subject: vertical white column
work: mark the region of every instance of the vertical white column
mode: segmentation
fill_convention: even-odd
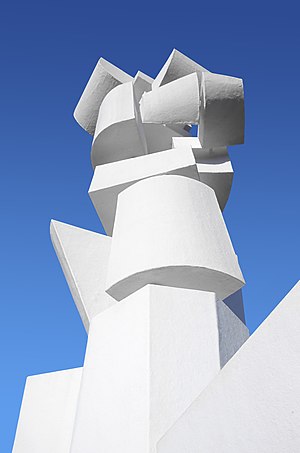
[[[148,285],[94,318],[91,323],[72,444],[71,453],[96,453],[103,451],[110,453],[121,451],[125,453],[154,453],[156,443],[220,370],[223,365],[248,337],[248,329],[223,302],[218,301],[214,293],[152,285]]]

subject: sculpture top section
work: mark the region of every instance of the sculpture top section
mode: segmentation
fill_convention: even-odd
[[[102,58],[98,62],[90,78],[74,111],[74,117],[81,127],[94,136],[91,155],[93,167],[99,165],[166,150],[172,148],[172,138],[177,137],[191,137],[190,133],[191,125],[198,125],[198,137],[197,148],[202,150],[202,158],[213,159],[223,156],[228,145],[242,144],[244,140],[244,96],[242,79],[212,73],[178,51],[174,49],[155,79],[139,71],[134,78]]]

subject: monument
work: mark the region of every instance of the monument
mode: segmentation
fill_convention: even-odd
[[[105,230],[104,235],[52,220],[50,228],[51,239],[88,336],[84,367],[28,377],[26,385],[14,444],[13,453],[223,453],[284,452],[295,453],[300,451],[300,284],[296,286],[250,338],[245,324],[242,291],[245,281],[222,214],[230,193],[234,173],[227,148],[244,142],[244,96],[242,79],[230,76],[214,74],[175,49],[154,79],[139,71],[134,78],[102,58],[98,62],[75,109],[74,116],[81,127],[93,136],[91,158],[94,169],[89,195]],[[192,126],[197,128],[197,137],[191,135]]]

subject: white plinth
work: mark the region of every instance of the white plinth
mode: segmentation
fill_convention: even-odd
[[[17,430],[13,449],[13,453],[68,453],[70,449],[79,390],[81,380],[82,368],[67,370],[33,376],[27,378]]]
[[[237,318],[225,304],[216,301],[215,294],[211,293],[149,285],[93,319],[91,323],[73,439],[71,453],[98,453],[102,451],[106,453],[154,453],[156,442],[183,412],[219,371],[221,367],[234,353],[248,337],[248,331],[244,324]]]

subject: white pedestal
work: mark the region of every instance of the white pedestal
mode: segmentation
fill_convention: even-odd
[[[91,323],[73,439],[71,453],[98,453],[102,451],[106,453],[154,453],[156,443],[219,371],[221,367],[235,352],[248,337],[248,331],[246,327],[223,302],[218,302],[214,293],[148,285],[93,319]]]

